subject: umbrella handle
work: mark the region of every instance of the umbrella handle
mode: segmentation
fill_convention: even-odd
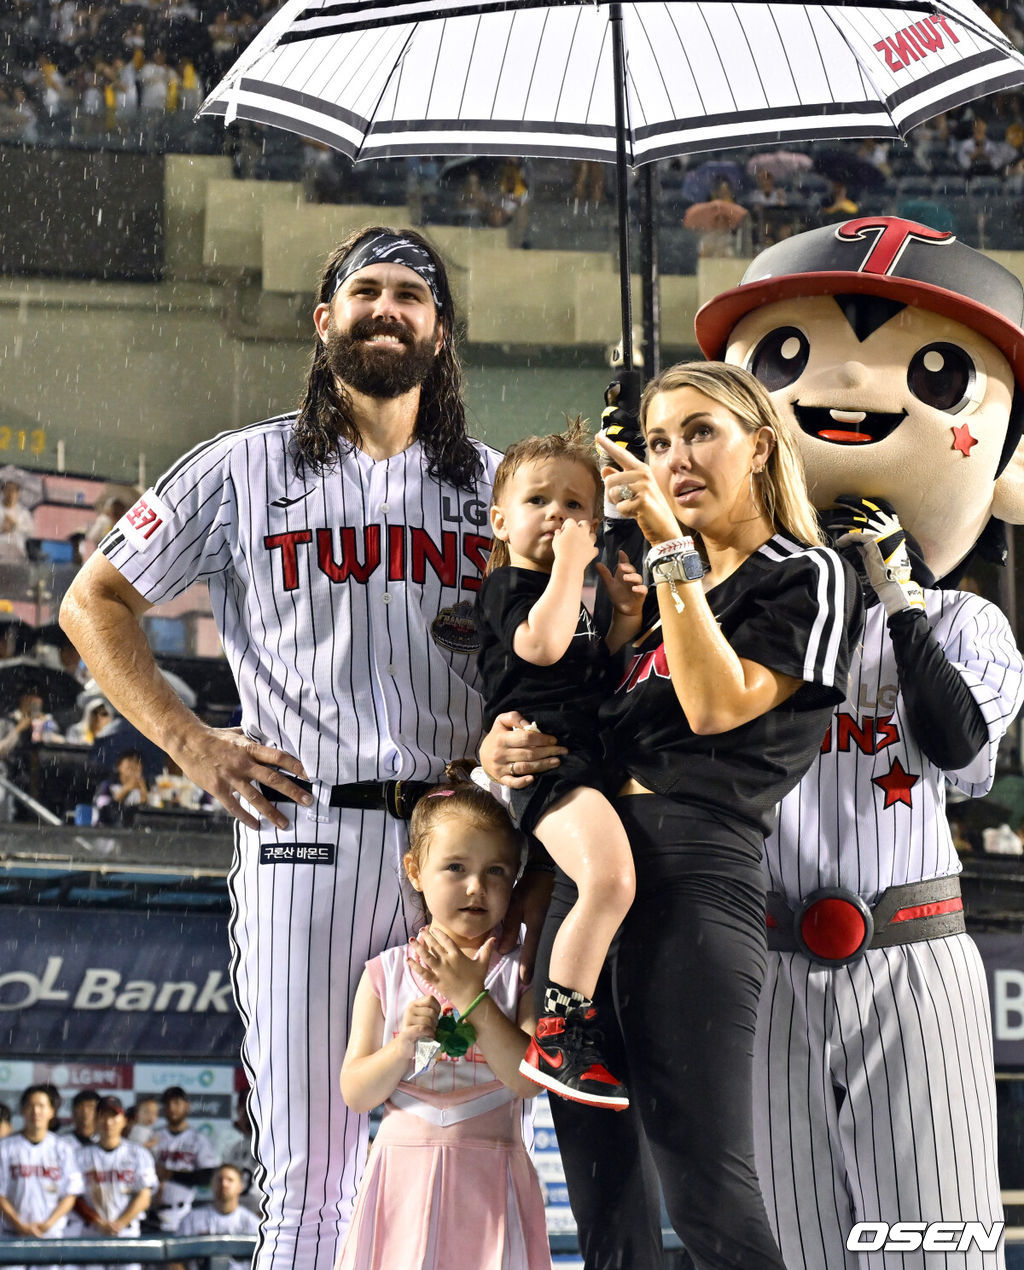
[[[616,146],[616,195],[617,199],[620,299],[622,329],[623,371],[633,371],[632,345],[631,276],[628,219],[628,196],[626,138],[625,60],[622,27],[622,3],[611,3],[609,11],[609,20],[612,39]]]

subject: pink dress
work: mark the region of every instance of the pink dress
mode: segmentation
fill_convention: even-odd
[[[536,1270],[550,1270],[551,1265],[543,1202],[536,1174],[521,1137],[522,1101],[494,1076],[476,1045],[459,1059],[442,1055],[430,1071],[403,1080],[386,1104],[385,1115],[371,1149],[337,1270]],[[409,945],[389,949],[366,964],[371,983],[385,1010],[384,1040],[397,1033],[404,1010],[412,1000],[430,993],[405,963]],[[518,949],[494,962],[485,981],[492,999],[514,1020],[520,993]],[[451,1005],[440,997],[443,1011]]]

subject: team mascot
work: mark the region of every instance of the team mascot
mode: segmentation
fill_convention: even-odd
[[[985,976],[978,950],[965,933],[956,855],[945,815],[944,782],[975,798],[987,792],[994,777],[997,746],[1022,702],[1024,666],[1004,615],[977,595],[939,587],[998,519],[1024,523],[1024,330],[1024,290],[1015,275],[947,233],[896,218],[862,217],[786,239],[755,258],[740,286],[713,299],[697,314],[697,338],[704,354],[746,366],[767,388],[801,445],[811,493],[830,533],[858,559],[869,606],[861,654],[851,669],[848,699],[837,709],[815,766],[781,806],[778,828],[767,841],[769,968],[762,997],[758,1039],[758,1162],[765,1202],[787,1264],[814,1270],[1003,1267],[991,1028]],[[895,1223],[955,1223],[927,1232]]]

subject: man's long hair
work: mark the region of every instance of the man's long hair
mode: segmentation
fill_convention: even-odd
[[[411,230],[397,230],[384,226],[372,226],[353,232],[334,249],[326,263],[317,292],[317,304],[332,302],[338,268],[353,248],[369,236],[385,232],[407,238],[427,251],[436,265],[436,287],[440,300],[437,315],[443,331],[442,345],[420,390],[420,400],[414,435],[424,446],[429,476],[469,489],[482,472],[482,462],[468,437],[463,398],[463,377],[456,350],[456,317],[445,265],[436,251],[422,236]],[[331,370],[324,342],[316,338],[305,389],[294,428],[293,443],[298,465],[308,464],[318,474],[331,469],[338,459],[338,438],[358,447],[363,441],[353,418],[350,397]]]

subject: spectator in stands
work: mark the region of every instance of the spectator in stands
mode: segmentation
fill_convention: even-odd
[[[22,657],[32,647],[33,628],[9,611],[0,612],[0,662]]]
[[[999,143],[998,164],[1001,173],[1007,181],[1007,187],[1010,192],[1020,193],[1019,177],[1024,173],[1024,124],[1015,120],[1007,126],[1003,142]]]
[[[88,125],[88,130],[92,136],[105,126],[106,118],[105,83],[102,75],[95,64],[89,67],[79,67],[72,77],[71,83],[75,98],[75,109],[79,123]]]
[[[84,1089],[77,1092],[72,1101],[71,1108],[72,1124],[61,1132],[61,1136],[74,1138],[79,1147],[91,1145],[97,1140],[97,1130],[96,1115],[100,1097],[96,1090]]]
[[[948,117],[944,111],[914,127],[908,135],[908,142],[912,147],[915,158],[921,168],[930,169],[936,160],[950,155],[953,147],[953,138]]]
[[[34,69],[25,74],[26,85],[34,90],[46,114],[50,117],[56,116],[69,99],[69,91],[63,76],[48,54],[40,53],[37,58]]]
[[[575,211],[582,206],[597,208],[603,204],[605,192],[606,171],[605,164],[595,161],[578,160],[573,165],[573,177],[572,196]]]
[[[860,141],[855,151],[855,155],[859,158],[870,164],[887,177],[892,177],[892,170],[889,161],[889,152],[887,143],[876,139],[867,138]]]
[[[9,87],[0,85],[0,139],[7,140],[35,141],[37,133],[37,113],[28,101],[26,91],[20,84]]]
[[[21,488],[16,480],[10,479],[3,483],[0,493],[0,563],[15,563],[26,561],[26,540],[34,535],[34,523],[32,513],[21,500]]]
[[[148,800],[148,788],[144,773],[142,754],[136,750],[126,750],[119,754],[116,763],[116,777],[102,781],[93,798],[98,824],[115,826],[124,822],[126,809],[146,804]]]
[[[140,1219],[149,1207],[152,1194],[158,1183],[153,1156],[146,1148],[125,1138],[126,1115],[121,1099],[109,1094],[100,1100],[97,1109],[98,1141],[79,1150],[78,1161],[83,1181],[83,1193],[76,1207],[83,1221],[84,1233],[98,1237],[139,1237]],[[141,1270],[140,1263],[130,1263],[117,1270]]]
[[[999,147],[988,135],[988,122],[983,116],[976,116],[973,122],[970,136],[960,142],[955,153],[960,167],[970,176],[992,174],[996,171],[999,157]]]
[[[241,1205],[240,1201],[244,1186],[244,1179],[240,1170],[232,1164],[224,1163],[217,1168],[212,1179],[212,1204],[194,1208],[184,1217],[178,1229],[179,1235],[256,1235],[259,1228],[259,1220],[256,1215]],[[229,1258],[229,1270],[249,1270],[251,1258]],[[189,1262],[189,1270],[199,1270],[199,1262]]]
[[[145,112],[165,112],[173,107],[176,102],[180,82],[174,69],[168,64],[166,52],[162,47],[155,47],[152,52],[149,59],[144,62],[137,72],[137,80],[139,87],[139,109]]]
[[[0,1140],[10,1135],[13,1132],[11,1108],[5,1103],[0,1102]]]
[[[84,686],[90,677],[76,647],[57,623],[50,623],[37,629],[32,656],[36,663],[50,669],[61,671],[75,679]]]
[[[71,563],[79,568],[84,562],[83,551],[83,547],[86,537],[85,532],[75,532],[67,536],[67,541],[71,547]]]
[[[176,70],[179,81],[178,99],[177,108],[191,117],[195,115],[206,96],[206,92],[203,81],[199,75],[192,60],[187,57],[178,62]]]
[[[132,1123],[128,1135],[129,1139],[152,1151],[155,1147],[160,1105],[159,1099],[152,1094],[138,1098],[132,1110]]]
[[[998,4],[986,4],[982,6],[987,14],[1004,36],[1008,39],[1019,49],[1024,49],[1024,35],[1008,8],[1005,8]]]
[[[147,783],[152,784],[164,770],[168,761],[167,755],[111,706],[113,717],[94,739],[93,756],[99,770],[115,772],[119,756],[126,751],[136,751],[142,754],[144,775]],[[95,681],[90,678],[83,691],[89,696],[103,695]]]
[[[774,175],[768,167],[758,167],[755,171],[755,188],[744,197],[744,202],[752,208],[763,207],[785,207],[788,202],[788,196],[786,191],[783,187],[776,184]]]
[[[98,733],[110,722],[113,716],[109,703],[102,697],[91,697],[85,703],[81,719],[68,730],[65,738],[71,744],[92,746]]]
[[[134,503],[141,491],[132,486],[107,486],[95,503],[96,517],[84,536],[89,543],[98,544],[114,525]]]
[[[845,219],[856,214],[858,210],[858,206],[849,195],[847,186],[843,181],[831,180],[830,185],[830,194],[823,199],[818,221],[822,224],[826,224]]]
[[[16,784],[25,787],[29,782],[30,744],[45,739],[63,740],[54,718],[43,710],[42,698],[35,691],[25,691],[20,696],[16,708],[0,720],[0,772]],[[14,820],[14,805],[6,793],[0,801],[0,822]]]
[[[104,96],[109,122],[112,126],[119,120],[134,113],[138,107],[138,88],[136,71],[133,63],[120,56],[115,56],[103,64],[106,81]]]
[[[161,1100],[165,1126],[158,1131],[153,1152],[160,1186],[154,1200],[153,1209],[161,1231],[176,1232],[193,1205],[197,1188],[208,1184],[218,1163],[216,1154],[206,1135],[191,1127],[187,1122],[190,1106],[188,1096],[181,1086],[171,1086],[164,1091]]]
[[[211,46],[211,75],[218,80],[230,67],[239,54],[239,35],[237,27],[231,20],[227,9],[222,9],[216,15],[213,22],[207,28]]]
[[[20,1100],[23,1129],[0,1140],[0,1232],[4,1237],[58,1238],[63,1234],[68,1215],[83,1187],[74,1143],[51,1132],[49,1125],[56,1113],[56,1106],[47,1086],[35,1085],[26,1089]]]

